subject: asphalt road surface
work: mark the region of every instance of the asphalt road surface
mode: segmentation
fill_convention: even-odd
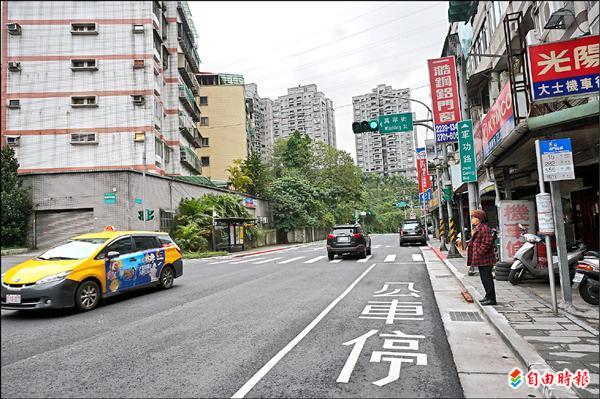
[[[170,290],[145,289],[104,301],[99,308],[85,314],[69,310],[37,312],[1,311],[1,397],[406,397],[459,397],[463,394],[424,263],[418,247],[398,247],[397,235],[376,235],[372,237],[373,255],[365,260],[349,257],[328,261],[324,242],[249,257],[196,260],[185,261],[183,275]]]

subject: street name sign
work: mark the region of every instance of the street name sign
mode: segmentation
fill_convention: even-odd
[[[108,192],[104,194],[104,203],[107,204],[116,204],[116,193],[112,192]]]
[[[560,139],[540,141],[540,149],[543,173],[543,180],[548,182],[553,181],[570,180],[575,179],[574,166],[573,162],[571,141],[568,137],[564,139]]]
[[[379,116],[379,130],[380,134],[387,134],[407,132],[413,132],[413,117],[412,113],[403,113],[401,114],[383,115]]]
[[[467,120],[461,121],[457,124],[458,130],[459,149],[460,157],[461,179],[463,183],[472,182],[477,182],[477,173],[475,151],[472,120]]]

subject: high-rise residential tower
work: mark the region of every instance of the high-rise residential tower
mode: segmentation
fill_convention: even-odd
[[[333,103],[322,92],[318,91],[315,84],[308,85],[289,88],[287,94],[279,97],[274,101],[273,108],[273,136],[275,140],[279,138],[286,137],[297,130],[308,135],[311,139],[321,141],[336,148],[336,133]]]
[[[376,173],[384,175],[395,174],[400,174],[416,179],[416,172],[414,150],[414,132],[386,134],[382,136],[379,132],[357,133],[355,139],[358,166],[366,173]],[[405,99],[410,98],[410,89],[394,89],[390,86],[380,84],[370,93],[353,97],[353,117],[355,122],[377,119],[381,115],[405,113],[411,112],[410,102]]]

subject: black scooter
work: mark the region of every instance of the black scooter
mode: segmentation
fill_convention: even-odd
[[[582,298],[587,302],[593,305],[599,305],[599,293],[600,289],[599,276],[599,272],[600,254],[597,252],[589,251],[584,255],[584,259],[579,261],[576,267],[576,273],[573,279],[573,289],[579,288],[579,292]]]

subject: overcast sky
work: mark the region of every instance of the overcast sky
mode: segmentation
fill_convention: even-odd
[[[246,83],[257,83],[260,97],[276,98],[287,93],[289,87],[314,83],[333,102],[335,109],[338,148],[356,155],[352,123],[352,96],[368,93],[379,84],[391,85],[394,89],[410,87],[413,97],[430,105],[430,97],[426,59],[440,57],[448,26],[447,16],[448,2],[379,2],[375,1],[323,2],[229,2],[189,1],[190,8],[199,37],[198,52],[202,61],[201,70],[207,72],[243,74]],[[412,108],[419,119],[427,117],[426,108],[413,102]],[[427,131],[419,126],[419,141],[421,146]]]

